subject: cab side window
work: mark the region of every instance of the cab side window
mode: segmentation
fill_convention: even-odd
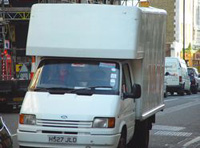
[[[122,92],[125,93],[131,93],[132,86],[131,79],[130,70],[128,64],[124,64],[122,68],[123,73],[122,74]]]

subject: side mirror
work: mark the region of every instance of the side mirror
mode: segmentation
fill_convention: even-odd
[[[132,93],[126,93],[122,94],[124,95],[124,98],[131,98],[136,99],[141,97],[141,86],[138,84],[134,84],[132,87]]]

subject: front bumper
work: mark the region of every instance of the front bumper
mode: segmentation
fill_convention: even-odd
[[[70,135],[60,134],[55,134],[37,133],[27,132],[18,130],[17,133],[18,138],[18,142],[20,146],[39,147],[46,148],[44,147],[53,148],[69,148],[99,148],[103,147],[110,148],[115,148],[117,147],[120,136],[120,134],[110,135],[92,135],[87,133],[85,134]],[[77,138],[77,142],[72,144],[68,143],[59,143],[49,142],[49,136],[54,136],[71,137],[75,137]]]
[[[177,92],[184,91],[184,89],[183,85],[167,85],[166,90],[167,88],[167,92]]]

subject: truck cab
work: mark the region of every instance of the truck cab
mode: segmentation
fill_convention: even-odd
[[[89,60],[73,59],[68,60],[61,58],[46,58],[42,59],[33,79],[29,87],[29,91],[26,95],[26,98],[34,98],[32,99],[26,99],[21,110],[21,120],[19,128],[28,123],[29,129],[25,135],[26,138],[29,142],[31,132],[42,133],[38,140],[34,139],[35,143],[40,143],[41,141],[46,141],[50,144],[65,144],[90,145],[95,144],[101,146],[106,145],[109,147],[117,147],[119,143],[117,142],[120,138],[120,133],[124,130],[127,134],[128,142],[132,138],[134,126],[135,126],[135,99],[140,97],[141,93],[141,89],[139,85],[135,85],[133,80],[128,62],[115,60],[101,60],[87,59]],[[60,70],[64,70],[65,68],[66,74],[63,80]],[[39,131],[35,129],[35,126],[40,127]],[[62,133],[54,133],[59,130]],[[20,136],[23,132],[18,131]],[[19,140],[23,140],[20,137]]]

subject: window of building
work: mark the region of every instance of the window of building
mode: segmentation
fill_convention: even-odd
[[[196,8],[196,24],[199,29],[200,27],[200,0],[198,0],[198,4]]]

